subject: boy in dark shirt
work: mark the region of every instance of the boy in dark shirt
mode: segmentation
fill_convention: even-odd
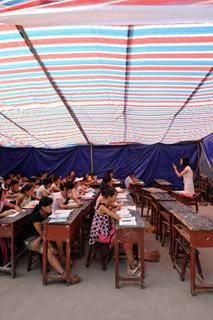
[[[48,197],[43,197],[39,202],[39,203],[35,208],[29,217],[26,230],[25,238],[26,240],[24,242],[28,249],[38,252],[41,254],[43,253],[42,227],[42,222],[51,214],[52,210],[52,206],[53,200]],[[47,255],[49,264],[53,267],[52,268],[65,278],[65,272],[63,267],[57,255],[57,251],[49,241],[48,246]],[[70,279],[73,284],[80,281],[80,277],[75,275],[71,274]]]

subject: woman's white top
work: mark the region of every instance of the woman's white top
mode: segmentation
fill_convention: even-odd
[[[189,167],[191,166],[187,166],[185,169],[185,172],[183,176],[184,188],[184,192],[190,194],[192,194],[192,196],[195,192],[194,187],[193,176],[193,172],[191,168]]]
[[[64,203],[66,199],[65,199],[61,193],[56,193],[58,194],[54,197],[53,201],[52,210],[53,213],[58,210],[61,209],[63,209],[59,207],[59,201],[62,201]]]

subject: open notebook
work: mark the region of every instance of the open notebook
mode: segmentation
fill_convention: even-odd
[[[73,210],[74,209],[70,209],[68,210],[57,210],[49,216],[50,222],[64,222],[68,219],[70,215]]]
[[[137,225],[135,217],[131,217],[127,218],[128,217],[123,217],[123,219],[122,217],[120,221],[119,219],[119,225],[122,226],[135,226]]]

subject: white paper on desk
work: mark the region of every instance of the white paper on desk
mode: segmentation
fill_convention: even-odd
[[[38,200],[35,200],[31,201],[22,208],[24,209],[28,209],[33,208],[40,202]]]
[[[119,188],[121,187],[117,187],[114,189],[118,192],[121,192],[125,189]]]
[[[135,217],[130,217],[132,218],[123,218],[120,220],[119,221],[119,225],[122,226],[134,226],[136,225],[136,221]]]
[[[82,199],[86,199],[84,200],[88,199],[92,199],[94,195],[94,193],[92,192],[87,192],[83,197],[82,195]]]
[[[20,211],[18,211],[12,210],[10,215],[6,216],[9,217],[14,217],[20,214]]]
[[[126,218],[130,218],[133,216],[129,213],[119,213],[121,214],[117,214],[122,218],[120,219]]]
[[[117,199],[127,199],[127,194],[125,193],[120,193],[117,195]]]
[[[129,213],[129,209],[128,211],[127,207],[123,207],[125,208],[121,208],[121,209],[117,211],[117,214],[120,214]]]
[[[74,209],[70,209],[68,210],[57,210],[53,213],[51,214],[50,218],[53,219],[64,219],[62,218],[66,219],[68,218],[70,214],[73,210]]]
[[[134,205],[130,206],[125,207],[127,208],[127,209],[132,211],[136,211],[136,206]]]
[[[60,197],[61,195],[61,193],[59,192],[55,192],[49,195],[49,197],[53,199],[56,199]]]
[[[77,202],[73,200],[69,200],[68,203],[70,205],[76,205],[77,203]]]
[[[127,208],[122,208],[122,209],[117,211],[117,214],[122,218],[128,218],[132,217],[132,216]]]
[[[50,215],[50,221],[49,219],[50,224],[52,222],[66,222],[67,220],[67,218],[58,216],[56,217],[51,217]]]

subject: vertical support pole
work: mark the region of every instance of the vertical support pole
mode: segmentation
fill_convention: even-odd
[[[94,172],[94,166],[93,151],[93,146],[94,145],[90,144],[90,158],[91,172]]]

